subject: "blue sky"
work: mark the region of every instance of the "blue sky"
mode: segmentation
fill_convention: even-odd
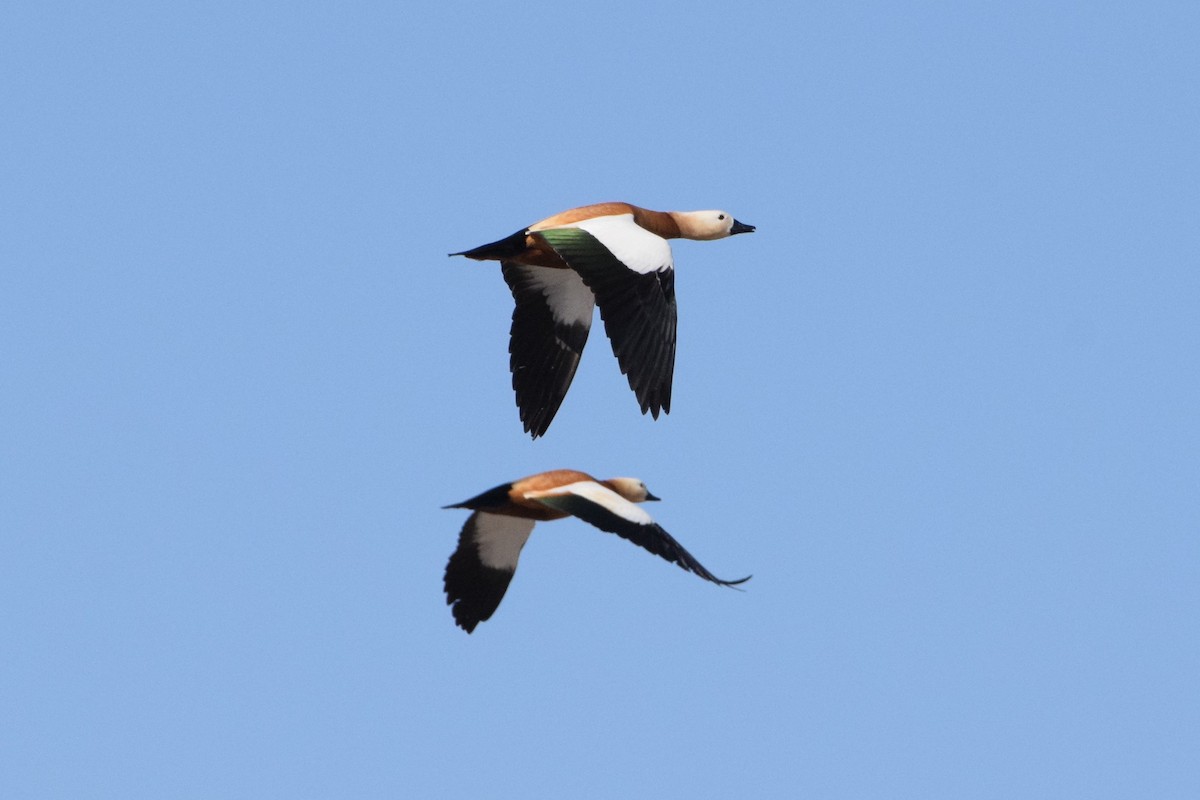
[[[1200,147],[1200,13],[1194,3],[623,3],[555,4],[161,5],[9,4],[0,20],[0,622],[0,794],[9,797],[451,797],[1192,798],[1200,796],[1200,424]],[[568,207],[609,199],[661,209],[725,208],[759,232],[722,241],[676,243],[679,343],[672,414],[656,422],[641,416],[598,327],[555,425],[536,443],[521,432],[506,370],[510,297],[494,265],[445,258]],[[439,508],[528,473],[561,467],[643,478],[662,501],[648,510],[716,575],[755,574],[742,593],[717,588],[576,521],[538,527],[499,613],[469,637],[452,625],[440,575],[466,514]]]

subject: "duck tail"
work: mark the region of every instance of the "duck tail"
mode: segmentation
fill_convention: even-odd
[[[464,251],[448,254],[452,256],[463,256],[476,260],[505,260],[513,257],[526,249],[527,230],[521,230],[503,239]]]
[[[509,493],[512,488],[513,483],[508,483],[493,488],[481,494],[462,502],[443,506],[442,509],[459,508],[478,510],[504,505],[509,499]]]

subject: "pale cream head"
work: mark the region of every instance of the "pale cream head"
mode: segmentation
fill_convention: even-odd
[[[681,237],[696,240],[713,240],[727,237],[739,233],[753,232],[755,227],[738,222],[730,213],[718,210],[705,210],[686,212],[669,212],[679,227]]]
[[[659,499],[649,492],[644,482],[635,478],[621,477],[607,480],[603,482],[626,500],[637,503]]]

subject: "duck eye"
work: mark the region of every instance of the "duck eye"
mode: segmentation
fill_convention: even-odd
[[[726,215],[722,213],[723,214],[719,214],[718,219],[720,220],[724,220]]]

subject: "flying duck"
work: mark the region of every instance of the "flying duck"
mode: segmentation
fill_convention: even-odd
[[[535,438],[546,432],[572,381],[591,326],[594,307],[598,304],[613,351],[644,413],[669,412],[676,340],[676,307],[672,253],[667,239],[713,240],[756,230],[723,211],[659,212],[624,203],[612,202],[584,206],[556,214],[498,241],[454,254],[477,260],[498,260],[515,301],[509,347],[513,388],[524,429]]]
[[[500,603],[517,568],[519,555],[537,522],[575,516],[604,531],[615,534],[684,569],[719,585],[732,586],[745,582],[749,577],[727,582],[714,576],[635,503],[658,500],[640,479],[616,478],[600,481],[583,472],[571,470],[551,470],[498,486],[471,499],[444,508],[465,508],[473,511],[462,529],[456,550],[450,557],[444,575],[444,589],[456,624],[470,634],[480,622],[490,619]]]

